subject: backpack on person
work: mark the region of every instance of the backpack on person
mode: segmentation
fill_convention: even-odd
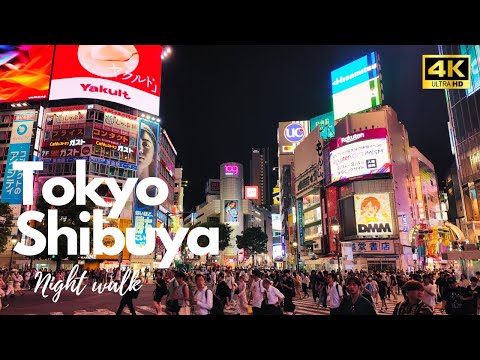
[[[137,299],[139,295],[140,289],[136,290],[133,290],[132,293],[132,297],[133,299]]]
[[[222,300],[216,295],[212,292],[213,304],[212,308],[209,311],[209,315],[224,315],[224,306]],[[205,292],[205,296],[207,300],[207,291],[212,291],[208,289]]]

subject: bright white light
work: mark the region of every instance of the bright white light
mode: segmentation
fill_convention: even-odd
[[[16,107],[16,104],[11,104],[11,107]]]
[[[25,102],[21,105],[26,106],[27,106],[29,105]]]
[[[147,119],[149,120],[150,119],[150,115],[147,115],[146,118]]]
[[[141,117],[143,117],[144,119],[145,115],[144,112],[143,114],[142,112]]]
[[[166,51],[167,51],[168,54],[171,53],[172,49],[171,51],[171,47],[167,47]]]

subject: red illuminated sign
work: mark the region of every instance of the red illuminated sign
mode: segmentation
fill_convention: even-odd
[[[30,100],[37,100],[46,99],[48,94],[52,64],[54,45],[0,45],[0,103],[5,102],[14,102]]]
[[[259,190],[258,186],[245,186],[245,199],[250,200],[258,200],[259,196]]]
[[[55,53],[55,59],[51,83],[50,100],[73,98],[82,98],[99,99],[119,103],[158,116],[160,103],[161,59],[162,47],[158,45],[57,45]]]

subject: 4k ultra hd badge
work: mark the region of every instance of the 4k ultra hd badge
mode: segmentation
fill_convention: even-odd
[[[423,55],[422,72],[422,89],[445,89],[449,90],[456,89],[469,89],[471,86],[470,63],[470,55]]]

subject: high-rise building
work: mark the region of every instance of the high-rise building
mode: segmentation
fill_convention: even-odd
[[[252,201],[257,205],[265,207],[271,205],[270,187],[269,148],[253,148],[252,151],[250,163],[250,185],[254,186],[258,186],[259,192],[258,199]]]
[[[229,224],[232,228],[231,239],[230,246],[224,250],[222,260],[225,265],[233,265],[238,256],[238,249],[236,245],[236,236],[241,235],[244,228],[243,204],[244,192],[243,165],[239,163],[230,162],[221,164],[220,169],[220,222]]]
[[[296,234],[295,227],[296,221],[294,193],[292,193],[293,181],[295,172],[293,167],[295,149],[310,132],[310,120],[301,120],[303,121],[280,122],[277,132],[278,154],[278,184],[280,185],[279,192],[279,211],[282,231],[281,233],[282,245],[285,250],[285,259],[287,263],[284,265],[292,268],[295,263],[295,258],[293,254],[297,251],[293,246],[296,240]]]
[[[414,191],[410,159],[408,134],[403,124],[398,120],[396,112],[390,107],[385,106],[375,111],[348,115],[336,125],[336,137],[329,145],[330,160],[327,178],[330,188],[336,187],[338,199],[338,208],[336,216],[340,223],[340,234],[343,265],[348,268],[353,260],[355,269],[413,269],[415,265],[413,254],[416,244],[411,242],[409,232],[419,221],[414,210]],[[331,237],[331,248],[336,245]]]
[[[480,90],[480,76],[479,72],[480,58],[480,45],[441,45],[438,52],[443,55],[470,55],[471,75],[472,87],[466,90],[446,90],[446,99],[449,118],[449,127],[452,146],[458,170],[459,183],[462,190],[460,195],[463,197],[464,209],[458,209],[460,214],[464,212],[465,216],[461,218],[460,227],[470,242],[480,243]]]
[[[8,202],[12,210],[13,218],[13,225],[11,229],[11,237],[7,240],[6,251],[0,254],[0,267],[4,266],[8,267],[10,263],[10,259],[12,256],[12,265],[16,267],[31,262],[13,251],[12,248],[17,241],[22,241],[21,235],[18,231],[17,220],[20,215],[25,209],[22,198],[23,190],[23,177],[20,171],[12,169],[12,161],[35,161],[39,156],[41,148],[40,138],[43,130],[43,118],[45,109],[41,106],[33,106],[24,109],[0,111],[0,118],[0,201],[4,203]],[[32,184],[24,184],[28,187]]]
[[[38,198],[44,183],[51,177],[61,176],[76,181],[76,160],[84,160],[86,165],[85,178],[87,183],[95,178],[114,178],[121,188],[128,178],[158,177],[164,180],[169,190],[168,199],[160,206],[146,206],[133,196],[126,203],[118,219],[106,219],[114,200],[112,193],[106,184],[99,185],[96,191],[108,206],[101,206],[104,212],[103,227],[118,227],[125,233],[126,227],[136,227],[135,240],[137,247],[146,244],[146,229],[168,223],[167,216],[172,212],[174,204],[174,178],[176,151],[165,130],[161,129],[159,117],[162,49],[161,45],[56,45],[34,46],[16,47],[16,51],[31,52],[26,58],[36,57],[32,63],[39,64],[39,70],[28,67],[28,71],[39,71],[41,81],[35,85],[41,92],[14,80],[10,86],[3,85],[2,92],[8,95],[6,104],[0,104],[1,112],[8,106],[9,110],[1,114],[3,139],[0,144],[5,144],[3,153],[6,157],[6,149],[20,151],[20,157],[12,158],[9,153],[3,172],[2,201],[12,203],[14,212],[35,209],[35,203],[32,207],[23,205],[16,198],[22,193],[11,189],[12,180],[16,188],[20,183],[21,171],[11,171],[11,162],[31,160],[44,162],[43,170],[35,172],[33,183],[33,195]],[[132,266],[135,270],[156,267],[156,252],[144,257],[131,257],[125,249],[119,256],[91,255],[80,257],[79,264],[92,268],[103,267]],[[130,60],[118,62],[113,74],[105,67],[91,65],[100,53],[114,55],[119,53],[131,54]],[[76,263],[71,260],[62,262],[67,269]],[[28,244],[29,239],[19,233],[19,240]],[[20,113],[22,108],[31,108],[32,114]],[[103,242],[106,247],[111,240],[106,236]],[[42,260],[48,266],[53,267],[52,261]],[[150,187],[147,191],[149,197],[154,195]],[[24,78],[17,73],[16,78]]]

